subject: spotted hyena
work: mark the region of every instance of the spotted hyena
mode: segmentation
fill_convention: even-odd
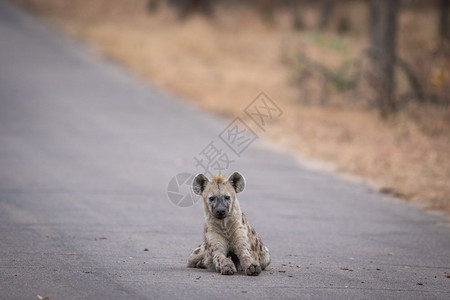
[[[193,183],[193,191],[197,194],[203,196],[205,218],[204,229],[204,242],[195,249],[191,254],[188,260],[188,267],[208,268],[217,271],[224,275],[231,275],[235,273],[239,270],[243,270],[248,275],[258,275],[270,264],[270,256],[268,248],[262,243],[261,239],[248,222],[246,217],[242,212],[236,194],[243,191],[245,186],[245,179],[240,173],[236,172],[227,179],[221,175],[217,175],[209,180],[205,175],[200,174],[195,177]]]

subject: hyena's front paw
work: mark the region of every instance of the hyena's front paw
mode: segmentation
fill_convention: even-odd
[[[237,271],[234,264],[232,263],[230,264],[226,264],[222,266],[221,270],[221,274],[224,275],[232,275],[237,272]]]
[[[250,276],[256,276],[260,274],[261,272],[261,266],[255,263],[253,263],[249,265],[246,270],[246,274]]]

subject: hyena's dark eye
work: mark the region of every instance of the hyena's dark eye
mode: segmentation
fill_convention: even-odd
[[[227,195],[223,198],[225,198],[225,200],[230,200],[230,196]]]
[[[210,196],[212,197],[209,197],[209,201],[214,201],[215,197],[214,196]]]

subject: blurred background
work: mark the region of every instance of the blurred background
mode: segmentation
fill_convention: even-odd
[[[11,0],[42,17],[65,32],[91,45],[105,57],[125,66],[146,80],[187,101],[225,117],[234,118],[263,90],[286,112],[282,118],[268,128],[266,136],[271,142],[288,150],[305,160],[317,159],[332,164],[336,170],[367,178],[383,192],[438,210],[450,211],[450,1],[446,0],[241,0],[100,0],[80,1],[58,0]]]

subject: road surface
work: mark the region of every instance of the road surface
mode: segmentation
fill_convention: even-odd
[[[243,298],[348,299],[352,298],[450,299],[450,229],[440,219],[407,204],[390,200],[359,183],[350,182],[299,166],[292,157],[263,147],[258,141],[248,147],[230,168],[243,172],[249,185],[240,196],[241,206],[272,252],[272,266],[257,277],[241,275],[227,276],[185,267],[189,252],[202,241],[202,203],[181,209],[169,201],[167,193],[168,183],[179,172],[198,172],[194,159],[210,141],[215,141],[229,122],[190,106],[141,81],[126,70],[101,58],[97,54],[9,4],[0,2],[0,299],[36,299],[37,295],[54,299],[222,299]]]

